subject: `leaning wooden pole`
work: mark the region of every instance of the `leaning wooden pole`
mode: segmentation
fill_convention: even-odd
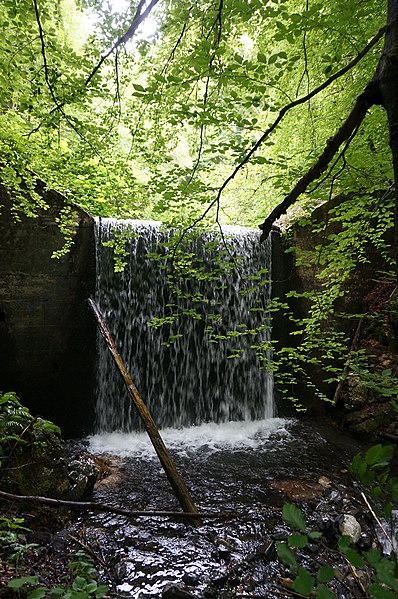
[[[143,422],[155,450],[177,498],[183,510],[189,514],[198,513],[189,492],[178,471],[166,447],[154,421],[139,392],[135,386],[122,358],[117,349],[116,344],[97,306],[93,300],[89,298],[88,302],[89,306],[93,312],[99,329],[105,341],[119,371],[127,388],[129,395]],[[202,526],[202,521],[198,514],[198,518],[192,518],[191,522],[196,526]]]

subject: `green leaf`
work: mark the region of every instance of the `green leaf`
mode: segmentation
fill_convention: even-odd
[[[98,587],[95,593],[96,598],[99,599],[100,599],[105,596],[108,592],[108,590],[109,590],[107,585],[98,585]]]
[[[86,584],[85,591],[88,593],[92,593],[96,591],[98,586],[96,581],[94,580],[92,581],[91,581]]]
[[[321,584],[317,586],[316,593],[316,599],[336,599],[336,595],[329,589],[325,586]]]
[[[44,588],[38,588],[34,589],[27,594],[27,599],[41,599],[46,596],[47,590]]]
[[[25,585],[30,585],[37,584],[38,580],[38,576],[25,576],[20,578],[9,580],[7,586],[10,588],[18,589],[24,586]]]
[[[291,566],[295,566],[297,562],[296,561],[296,557],[293,551],[289,548],[287,544],[283,542],[277,542],[276,545],[277,554],[280,560],[284,563]]]
[[[81,589],[85,589],[87,583],[85,578],[81,576],[76,576],[75,580],[73,581],[72,588],[77,591],[80,591]]]
[[[51,589],[50,592],[51,595],[57,597],[64,594],[65,593],[65,589],[61,587],[55,587]]]
[[[357,454],[353,459],[351,465],[351,469],[354,476],[360,480],[367,468],[367,466],[365,462],[360,454]]]
[[[319,570],[317,576],[317,580],[321,583],[328,582],[334,578],[335,574],[334,568],[331,566],[321,566]]]
[[[294,534],[293,534],[288,537],[288,545],[291,547],[299,548],[303,548],[307,545],[308,541],[308,539],[307,535],[303,535],[298,533]]]
[[[371,550],[370,550],[364,554],[367,560],[371,566],[375,568],[378,564],[382,558],[381,553],[379,550],[373,549]]]
[[[303,513],[295,504],[285,503],[283,507],[282,516],[284,520],[288,525],[301,531],[306,533],[306,523],[305,518]]]
[[[368,590],[371,596],[375,598],[376,599],[396,599],[396,594],[391,591],[388,589],[378,584],[375,583],[371,585],[370,586]]]
[[[303,568],[299,568],[298,571],[299,573],[294,582],[293,587],[294,590],[299,593],[306,596],[310,595],[315,586],[315,582],[312,576]]]
[[[376,580],[387,585],[398,592],[398,583],[395,576],[395,568],[396,564],[392,560],[388,558],[383,558],[376,566]]]
[[[348,547],[344,553],[349,561],[354,567],[359,568],[363,567],[365,562],[360,554],[354,550]]]
[[[352,540],[350,536],[348,535],[343,535],[339,538],[338,543],[338,548],[340,552],[345,554],[346,551],[350,545]]]
[[[365,455],[366,463],[372,466],[383,466],[387,465],[391,461],[393,454],[393,445],[384,445],[378,444],[369,448]]]

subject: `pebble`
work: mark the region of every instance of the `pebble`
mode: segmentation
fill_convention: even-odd
[[[319,483],[322,487],[327,488],[331,485],[331,480],[325,476],[320,476],[320,477],[318,480],[318,485]]]
[[[355,517],[349,514],[344,514],[339,524],[339,529],[342,535],[350,536],[354,544],[358,542],[361,536],[361,527]]]

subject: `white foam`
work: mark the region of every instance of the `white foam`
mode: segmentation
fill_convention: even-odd
[[[213,452],[225,450],[234,451],[246,449],[256,449],[262,446],[274,432],[289,436],[287,428],[288,420],[280,418],[270,418],[265,420],[219,423],[208,423],[181,429],[166,428],[161,431],[161,435],[168,448],[178,453],[184,454],[201,449]],[[150,458],[155,456],[155,452],[147,434],[135,432],[127,433],[113,432],[94,435],[90,437],[90,450],[94,453],[110,453],[123,457],[145,457]]]

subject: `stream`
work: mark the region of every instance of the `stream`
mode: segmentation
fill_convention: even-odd
[[[344,514],[357,515],[363,525],[364,541],[370,524],[347,469],[351,461],[362,448],[331,423],[291,418],[276,418],[272,372],[265,367],[270,358],[271,326],[267,309],[271,296],[272,253],[271,240],[260,246],[257,232],[238,228],[224,230],[222,238],[211,231],[189,241],[186,249],[192,260],[194,276],[181,277],[178,290],[173,289],[164,262],[172,242],[173,233],[152,222],[100,219],[96,223],[97,255],[96,300],[129,371],[156,422],[200,513],[212,514],[199,529],[179,518],[114,516],[107,513],[86,515],[75,522],[70,532],[98,556],[102,575],[117,594],[136,599],[212,599],[292,597],[285,589],[290,573],[276,557],[275,542],[287,539],[289,531],[282,519],[282,507],[287,500],[302,506],[309,526],[322,532],[323,542],[313,543],[301,551],[300,562],[316,577],[315,555],[319,563],[339,566],[341,575],[332,588],[338,599],[356,597],[347,564],[332,549],[337,539],[339,523]],[[111,463],[112,474],[97,484],[93,500],[128,510],[181,511],[156,455],[134,412],[105,344],[99,338],[94,434],[86,442],[88,452]],[[126,242],[126,265],[122,273],[114,270],[112,246],[116,234]],[[217,282],[206,275],[216,264]]]
[[[261,421],[245,422],[213,423],[182,429],[163,429],[162,435],[200,511],[208,513],[233,512],[234,518],[205,519],[204,527],[197,528],[172,518],[142,517],[133,519],[107,514],[88,515],[74,523],[75,530],[84,531],[84,542],[101,554],[105,566],[103,575],[112,581],[116,592],[138,599],[165,597],[202,597],[226,599],[232,597],[287,597],[277,580],[286,575],[275,557],[274,540],[287,538],[287,529],[281,518],[281,508],[286,499],[300,503],[311,526],[336,529],[338,519],[345,511],[358,512],[362,509],[352,494],[352,482],[346,469],[352,458],[361,448],[355,440],[346,436],[330,423],[322,424],[306,420],[271,418]],[[89,438],[89,451],[95,455],[110,456],[118,463],[117,475],[99,483],[93,500],[133,510],[181,510],[145,433],[99,433]],[[321,476],[331,480],[325,489],[318,483]],[[340,598],[356,596],[344,593],[344,585],[337,593]]]

